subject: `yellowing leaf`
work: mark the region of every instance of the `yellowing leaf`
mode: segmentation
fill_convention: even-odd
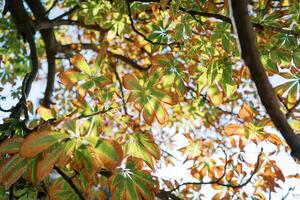
[[[125,74],[123,77],[123,84],[126,89],[131,90],[138,90],[142,89],[139,82],[138,78],[133,74]]]
[[[234,124],[229,124],[225,127],[224,131],[227,136],[231,136],[236,135],[243,136],[245,135],[245,131],[244,128],[238,125]]]
[[[59,160],[61,156],[64,152],[64,145],[56,148],[51,151],[44,154],[42,160],[38,162],[37,167],[36,175],[37,179],[37,183],[41,181],[49,175],[57,161]]]
[[[251,108],[245,103],[244,102],[239,112],[238,116],[246,121],[251,121],[253,118],[254,113],[253,112]]]
[[[281,140],[278,136],[274,134],[269,134],[271,135],[268,135],[266,139],[270,142],[277,146],[279,146],[283,144]]]
[[[41,152],[49,148],[49,147],[63,139],[68,138],[68,135],[59,132],[55,132],[47,130],[42,130],[44,131],[38,131],[31,133],[27,136],[25,138],[20,147],[20,156],[23,157],[33,157],[40,153]]]
[[[23,138],[19,137],[13,137],[15,138],[10,138],[5,140],[5,141],[0,144],[0,155],[3,154],[7,154],[5,153],[10,154],[17,153],[19,151],[20,145],[23,140]]]
[[[223,98],[223,92],[218,89],[217,86],[211,87],[213,86],[209,87],[207,91],[207,95],[210,101],[216,106],[218,106],[222,104]]]
[[[52,110],[41,105],[37,110],[37,112],[41,117],[43,119],[46,121],[50,120],[48,119],[53,119],[54,117]]]
[[[0,184],[2,184],[6,190],[10,188],[10,186],[16,182],[23,174],[27,169],[27,162],[25,158],[22,158],[17,154],[8,159],[1,167],[0,170]]]
[[[94,149],[97,157],[103,164],[106,168],[110,170],[114,170],[121,162],[123,157],[123,152],[121,147],[119,143],[118,143],[114,140],[109,139],[105,139],[94,137],[86,137],[84,140],[88,142]]]
[[[71,63],[78,69],[83,72],[89,75],[91,75],[91,71],[89,66],[86,62],[85,58],[80,54],[76,54],[75,56],[70,59]]]
[[[159,87],[160,79],[158,73],[153,73],[148,79],[144,77],[139,78],[134,74],[127,74],[123,76],[123,84],[125,88],[132,91],[128,99],[129,102],[133,102],[135,107],[141,112],[146,123],[150,126],[154,121],[155,118],[160,124],[166,123],[168,119],[168,114],[165,108],[162,103],[173,105],[178,103],[178,99],[176,95],[169,91],[165,91],[164,89]]]
[[[128,134],[126,137],[126,141],[124,145],[124,149],[126,154],[132,156],[143,159],[153,170],[154,166],[154,161],[160,159],[160,150],[157,144],[155,144],[153,136],[149,133],[144,133],[138,132],[140,133],[132,134]]]

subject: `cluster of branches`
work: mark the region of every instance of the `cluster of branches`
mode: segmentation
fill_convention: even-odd
[[[28,118],[26,99],[30,92],[32,84],[37,76],[39,67],[39,60],[37,54],[37,50],[34,38],[36,30],[40,32],[44,43],[48,67],[47,82],[44,98],[42,103],[46,107],[51,107],[51,97],[54,90],[56,67],[55,59],[57,53],[66,53],[76,49],[76,45],[86,49],[98,50],[94,44],[76,44],[62,45],[58,43],[55,36],[53,27],[65,25],[75,25],[82,28],[98,31],[104,34],[110,31],[97,25],[87,25],[83,22],[78,20],[64,19],[81,7],[77,5],[61,15],[51,20],[49,19],[48,14],[58,1],[56,0],[47,11],[40,0],[24,0],[34,15],[35,21],[26,10],[22,0],[10,0],[6,2],[3,14],[10,12],[13,20],[19,33],[28,44],[30,49],[31,70],[25,77],[22,84],[22,96],[17,104],[9,110],[1,109],[1,111],[10,112],[9,117],[19,120],[24,113],[25,118],[22,122],[24,130],[30,132],[26,125]],[[262,102],[275,125],[282,134],[291,148],[293,156],[300,158],[300,140],[289,125],[284,114],[280,111],[280,107],[272,87],[262,65],[255,41],[255,35],[253,31],[253,27],[262,27],[269,30],[299,36],[300,33],[291,30],[255,23],[251,23],[247,8],[248,0],[231,0],[231,6],[232,18],[218,14],[191,10],[179,7],[180,11],[190,14],[195,19],[200,16],[218,19],[233,25],[238,36],[241,49],[241,55],[250,70],[252,79],[256,85],[258,93]],[[185,185],[194,184],[217,184],[233,188],[239,188],[245,186],[251,179],[258,169],[260,155],[259,153],[256,166],[253,172],[247,181],[238,185],[228,184],[223,183],[222,181],[226,174],[227,161],[226,161],[223,175],[218,179],[207,182],[189,182],[180,184],[175,188],[169,191],[161,190],[156,196],[162,199],[180,199],[171,193]],[[181,45],[177,43],[158,43],[152,41],[144,34],[136,28],[130,8],[130,4],[135,0],[127,0],[128,14],[130,21],[132,30],[153,45]],[[129,57],[108,51],[109,56],[126,63],[136,69],[141,70],[148,70],[152,65],[144,67],[134,60]],[[68,182],[81,199],[83,199],[82,195],[71,179],[63,173],[63,171],[56,167],[56,171]],[[159,3],[159,0],[142,0],[138,2]],[[9,124],[5,123],[0,126],[0,131],[7,129]],[[125,101],[123,101],[125,113],[126,113]],[[119,77],[120,87],[122,89],[121,81]],[[13,132],[12,134],[6,137],[13,137]],[[140,50],[146,52],[145,48]],[[102,175],[109,176],[103,172]],[[131,41],[129,37],[127,41]]]

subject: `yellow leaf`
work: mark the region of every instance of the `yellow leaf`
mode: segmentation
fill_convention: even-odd
[[[45,107],[41,105],[37,110],[37,112],[41,117],[43,120],[48,121],[49,119],[53,119],[54,117],[54,116],[51,109]]]

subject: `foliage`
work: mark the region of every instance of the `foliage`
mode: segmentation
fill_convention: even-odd
[[[213,199],[266,199],[269,194],[280,191],[280,185],[288,180],[300,178],[298,174],[288,174],[280,166],[277,155],[281,153],[289,155],[290,150],[285,142],[274,130],[274,125],[258,99],[251,76],[241,57],[230,17],[228,1],[185,1],[175,0],[145,1],[89,0],[85,1],[71,0],[60,1],[54,0],[37,1],[33,4],[26,0],[6,4],[19,6],[7,8],[10,14],[1,16],[0,25],[0,71],[1,113],[8,113],[0,127],[0,199],[65,199],[176,199],[194,199],[207,193],[206,185],[210,185],[208,196]],[[299,133],[300,71],[299,41],[300,31],[300,2],[296,0],[275,1],[261,0],[249,6],[251,18],[257,38],[257,43],[266,72],[274,87],[281,108],[294,130]],[[180,162],[189,165],[188,182],[160,177],[158,171],[165,166],[173,166]],[[38,70],[38,76],[35,80],[42,91],[31,91],[35,98],[27,97],[31,87],[29,79],[34,70],[34,52],[40,64]],[[248,161],[250,149],[259,149],[266,144],[271,150],[253,153],[258,156],[256,161]],[[35,29],[34,42],[35,48],[24,32],[30,28]],[[19,14],[25,12],[29,17],[22,24],[18,23]],[[11,109],[7,108],[10,104],[4,99],[15,99],[18,103]],[[39,92],[43,94],[41,98],[37,96]],[[181,137],[180,141],[176,141],[175,137]],[[10,94],[5,95],[10,88]]]

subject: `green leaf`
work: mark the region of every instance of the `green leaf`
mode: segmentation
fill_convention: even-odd
[[[126,154],[131,156],[143,159],[153,170],[154,166],[154,161],[160,159],[160,150],[158,146],[155,142],[153,136],[149,133],[145,133],[137,132],[139,133],[132,134],[128,134],[126,137],[126,141],[124,145],[124,149]]]
[[[116,173],[113,176],[109,178],[109,185],[112,196],[112,199],[119,200],[123,200],[127,199],[136,200],[140,199],[151,200],[155,198],[155,193],[158,187],[158,182],[152,177],[150,173],[142,169],[143,164],[141,159],[130,157],[127,160],[125,169],[118,169]]]

